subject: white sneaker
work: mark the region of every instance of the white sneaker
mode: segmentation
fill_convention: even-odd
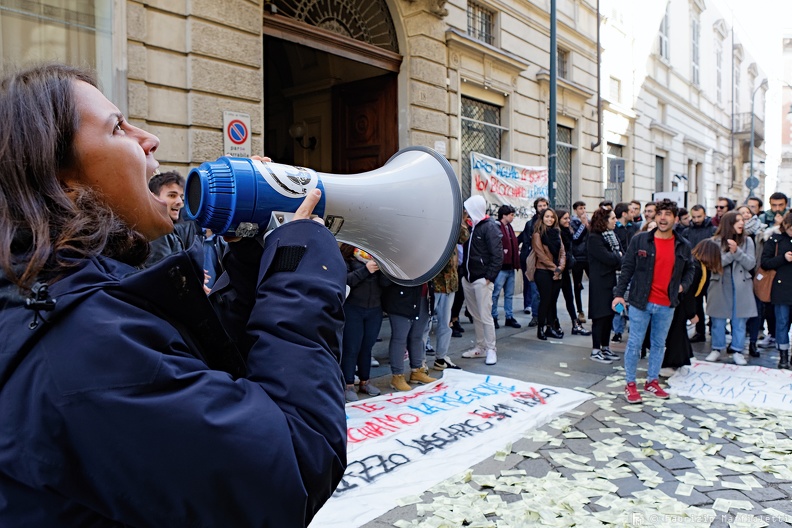
[[[485,364],[488,365],[493,365],[497,363],[497,355],[495,350],[488,350],[486,353],[486,357]]]
[[[379,367],[380,365],[379,361],[376,358],[372,357],[371,360],[371,367]]]
[[[757,341],[757,347],[762,348],[771,348],[775,346],[776,341],[774,337],[769,335]]]
[[[677,370],[672,368],[667,367],[665,368],[661,368],[658,374],[662,377],[669,378],[673,376]]]
[[[718,362],[721,357],[722,352],[719,350],[712,350],[709,354],[705,359],[705,361],[712,362]]]
[[[467,351],[462,354],[461,357],[466,358],[481,358],[486,356],[486,352],[478,348],[474,348],[472,349]]]
[[[744,366],[748,364],[748,363],[743,354],[738,352],[734,352],[732,356],[733,356],[733,360],[735,364],[742,366]]]

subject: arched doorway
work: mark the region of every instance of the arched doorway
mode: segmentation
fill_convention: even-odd
[[[324,172],[355,173],[381,167],[398,148],[398,110],[397,77],[401,62],[392,18],[384,0],[279,0],[267,4],[263,22],[264,46],[264,96],[265,152],[278,161],[311,167]]]

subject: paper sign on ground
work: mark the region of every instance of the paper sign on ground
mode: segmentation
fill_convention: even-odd
[[[394,393],[347,405],[348,439],[348,467],[341,484],[311,524],[311,528],[358,527],[397,506],[397,500],[403,497],[420,494],[434,485],[493,455],[498,449],[589,399],[590,395],[577,391],[499,377],[446,370],[441,380],[406,393]]]

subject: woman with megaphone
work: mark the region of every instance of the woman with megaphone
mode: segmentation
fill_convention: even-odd
[[[148,191],[147,183],[157,168],[158,138],[128,123],[116,107],[102,95],[90,73],[63,65],[47,65],[11,74],[0,82],[0,254],[0,439],[0,526],[97,527],[306,526],[339,483],[346,465],[346,424],[339,358],[346,270],[334,237],[324,226],[308,219],[321,194],[318,190],[309,193],[292,221],[272,231],[264,241],[249,239],[232,244],[224,262],[227,272],[208,299],[204,291],[202,246],[168,256],[150,268],[140,271],[152,240],[174,229],[165,204]]]

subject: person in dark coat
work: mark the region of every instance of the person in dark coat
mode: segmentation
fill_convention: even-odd
[[[710,239],[704,239],[691,252],[694,259],[694,277],[690,288],[680,295],[680,303],[676,306],[672,322],[666,340],[666,350],[663,360],[660,376],[670,377],[676,369],[691,364],[690,358],[694,357],[692,348],[687,329],[687,322],[697,323],[696,306],[696,299],[703,295],[712,272],[722,273],[721,255],[720,246],[714,241]]]
[[[11,74],[0,81],[0,122],[15,125],[0,127],[0,233],[0,432],[0,526],[66,528],[237,526],[306,527],[342,479],[346,463],[346,418],[339,360],[346,272],[335,238],[323,225],[308,219],[322,192],[310,191],[290,222],[274,230],[261,242],[249,238],[230,245],[224,273],[210,298],[203,292],[203,255],[201,245],[174,254],[142,271],[149,242],[174,230],[165,205],[151,194],[146,183],[157,167],[158,138],[128,123],[98,89],[90,73],[65,65],[46,65]]]
[[[691,247],[696,247],[700,242],[713,236],[715,232],[716,228],[712,223],[710,218],[706,216],[706,210],[704,206],[700,204],[695,204],[689,211],[690,221],[688,227],[682,230],[682,237],[686,239]],[[707,293],[707,288],[705,287],[704,293],[696,298],[696,308],[697,322],[695,326],[695,334],[691,339],[691,343],[702,342],[706,342],[706,329],[704,303]]]
[[[776,345],[779,351],[780,360],[778,365],[779,369],[790,369],[789,354],[790,345],[789,339],[790,311],[792,307],[792,212],[787,212],[783,218],[780,228],[780,234],[774,234],[764,245],[761,260],[761,267],[766,270],[775,270],[776,273],[771,292],[770,304],[774,307],[776,326],[775,330],[776,340]]]
[[[535,200],[533,205],[535,213],[531,219],[527,221],[522,231],[517,238],[520,245],[520,264],[523,277],[525,277],[527,258],[531,251],[532,247],[532,237],[536,223],[540,217],[541,213],[549,207],[549,203],[546,198],[540,197]],[[529,327],[534,327],[538,325],[539,297],[538,289],[535,283],[525,278],[523,286],[524,314],[532,313],[532,318],[529,323]]]
[[[620,268],[623,252],[613,231],[616,224],[616,217],[614,212],[599,208],[594,212],[591,222],[591,231],[588,238],[589,281],[589,317],[592,321],[592,350],[590,359],[597,362],[609,364],[619,357],[609,349],[610,333],[614,312],[611,306],[611,301],[613,297],[613,289],[617,283],[617,273]]]

